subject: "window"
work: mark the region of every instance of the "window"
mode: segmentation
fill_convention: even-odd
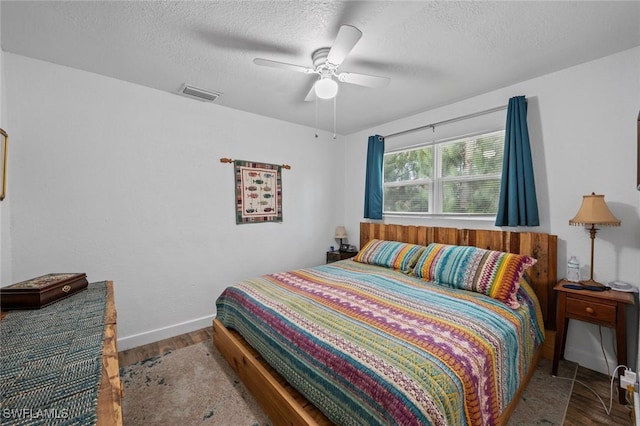
[[[471,215],[496,215],[500,188],[504,141],[504,130],[482,134],[384,154],[383,209],[385,213],[393,214],[452,215],[458,214]]]

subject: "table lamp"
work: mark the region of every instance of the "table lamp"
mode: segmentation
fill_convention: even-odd
[[[344,226],[337,226],[336,229],[335,234],[335,238],[340,240],[340,250],[342,250],[343,240],[345,238],[347,238],[347,234],[346,230]]]
[[[591,245],[590,279],[586,281],[581,281],[581,285],[596,286],[604,286],[593,279],[594,259],[594,242],[597,230],[596,225],[620,226],[621,222],[611,213],[604,200],[604,195],[597,195],[593,193],[589,195],[584,195],[581,207],[573,219],[569,221],[569,225],[587,225],[590,233]]]

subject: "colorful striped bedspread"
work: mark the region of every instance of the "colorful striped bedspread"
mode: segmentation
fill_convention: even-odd
[[[535,351],[544,338],[538,304],[533,291],[524,284],[518,295],[523,306],[515,310],[496,300],[477,293],[444,287],[386,268],[346,260],[322,266],[272,274],[244,281],[227,288],[217,300],[217,318],[227,327],[236,330],[291,384],[337,425],[363,425],[388,424],[411,425],[494,425],[527,373]]]

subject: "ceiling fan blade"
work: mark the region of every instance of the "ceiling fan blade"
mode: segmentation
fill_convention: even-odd
[[[310,89],[304,100],[306,102],[314,101],[316,99],[315,88],[315,80],[313,84],[312,84]]]
[[[382,88],[388,85],[390,81],[390,78],[356,73],[352,73],[344,72],[346,73],[341,73],[337,76],[339,81],[352,84],[374,88]]]
[[[257,65],[285,69],[293,71],[300,72],[308,74],[316,73],[316,71],[312,68],[291,64],[259,58],[256,58],[252,61]]]
[[[346,25],[342,25],[340,28],[335,40],[329,51],[327,58],[328,62],[334,65],[340,65],[362,36],[362,32],[354,26]]]

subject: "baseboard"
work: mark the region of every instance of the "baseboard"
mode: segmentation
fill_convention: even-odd
[[[581,350],[577,350],[574,348],[565,348],[564,359],[577,363],[581,366],[600,373],[607,375],[611,374],[617,365],[615,357],[610,357],[605,362],[605,359],[601,352],[591,353]],[[607,370],[607,361],[609,363],[609,367]]]
[[[207,327],[211,327],[214,315],[207,316],[180,323],[138,334],[122,337],[117,339],[118,351],[122,351],[147,344],[156,342],[161,340],[197,330]]]

